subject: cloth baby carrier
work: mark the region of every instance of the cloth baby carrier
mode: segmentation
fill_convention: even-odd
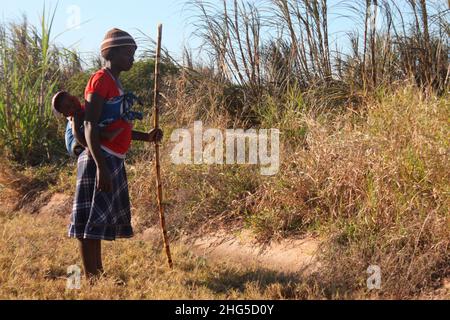
[[[140,99],[132,93],[127,93],[121,96],[113,98],[105,102],[99,122],[99,127],[103,128],[120,119],[128,121],[143,120],[143,113],[132,111],[132,107],[136,102],[142,106],[142,103]],[[66,128],[65,137],[66,149],[71,156],[76,157],[80,155],[84,151],[84,147],[78,144],[73,134],[70,121],[68,121]],[[82,127],[82,132],[84,132],[84,128]]]

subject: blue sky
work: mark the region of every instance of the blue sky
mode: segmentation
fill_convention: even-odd
[[[184,44],[190,44],[194,47],[200,43],[193,44],[189,39],[190,31],[186,23],[186,15],[183,10],[184,6],[184,0],[166,0],[162,1],[150,0],[131,0],[125,1],[109,0],[45,0],[47,10],[54,9],[58,2],[58,6],[53,28],[53,37],[57,36],[55,42],[66,47],[77,49],[83,53],[93,53],[98,52],[100,43],[106,31],[114,27],[124,29],[136,37],[142,36],[137,29],[141,30],[150,37],[156,38],[157,23],[163,23],[164,28],[163,35],[163,45],[168,48],[170,52],[176,55],[180,52]],[[44,4],[43,0],[0,0],[0,19],[6,22],[20,20],[23,13],[27,15],[29,22],[34,25],[38,25]],[[77,12],[80,14],[81,27],[74,29],[67,29],[77,18]]]
[[[185,43],[193,40],[189,37],[193,30],[186,21],[190,13],[186,11],[185,0],[128,0],[124,1],[110,0],[0,0],[0,18],[4,21],[18,21],[24,12],[32,24],[37,25],[45,2],[48,12],[58,4],[54,25],[53,36],[65,32],[55,40],[67,46],[74,46],[84,51],[96,51],[106,31],[114,27],[122,28],[135,36],[140,35],[135,29],[140,29],[150,36],[155,37],[157,23],[161,22],[164,26],[164,45],[172,52],[179,52]],[[73,18],[73,6],[79,7],[81,25],[79,29],[67,30],[67,25]],[[341,21],[333,26],[335,30],[345,26],[345,21]],[[199,46],[198,41],[191,46]]]
[[[188,20],[190,13],[186,9],[185,0],[72,0],[0,0],[0,21],[4,22],[17,21],[21,19],[22,14],[26,14],[30,23],[37,26],[40,21],[40,17],[45,3],[48,12],[58,6],[53,28],[53,38],[56,43],[67,48],[76,49],[85,56],[92,55],[98,53],[100,44],[107,30],[116,27],[126,30],[136,37],[142,36],[138,30],[142,30],[146,35],[154,39],[156,35],[157,23],[164,23],[163,44],[175,58],[180,58],[182,49],[185,45],[194,49],[200,46],[200,41],[191,36],[193,29]],[[329,0],[333,13],[330,18],[330,34],[331,44],[334,48],[334,41],[337,37],[342,39],[346,37],[345,32],[355,28],[358,22],[353,19],[337,19],[336,14],[349,14],[346,10],[338,6],[339,0]],[[68,28],[78,17],[82,25],[78,28]],[[137,40],[141,47],[146,44]],[[349,44],[345,42],[340,42],[340,46]]]

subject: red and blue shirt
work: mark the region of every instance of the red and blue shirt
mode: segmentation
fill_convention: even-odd
[[[123,92],[111,74],[106,69],[101,69],[92,75],[85,90],[85,99],[87,100],[89,94],[95,93],[100,96],[106,101],[119,96],[123,95]],[[122,127],[122,132],[114,139],[110,141],[103,139],[100,141],[102,149],[107,152],[120,158],[124,158],[130,147],[132,138],[132,130],[133,126],[130,122],[120,119],[107,126],[106,131],[113,131]]]

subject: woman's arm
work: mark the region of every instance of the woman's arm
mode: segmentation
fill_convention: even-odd
[[[132,140],[135,141],[154,142],[159,142],[161,141],[163,137],[163,133],[161,129],[154,129],[147,133],[136,131],[132,131]]]
[[[96,93],[88,94],[85,111],[85,122],[84,120],[86,142],[97,166],[97,186],[98,190],[106,192],[112,192],[112,181],[110,175],[110,173],[100,147],[100,137],[98,123],[101,115],[104,102],[104,99]]]

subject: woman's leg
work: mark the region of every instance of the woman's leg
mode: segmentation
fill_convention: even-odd
[[[100,274],[104,273],[104,271],[102,263],[102,255],[101,244],[101,240],[98,240],[96,243],[96,265],[97,269]]]
[[[93,278],[99,274],[97,258],[98,256],[97,252],[98,244],[101,240],[80,239],[80,250],[86,275],[89,278]]]

